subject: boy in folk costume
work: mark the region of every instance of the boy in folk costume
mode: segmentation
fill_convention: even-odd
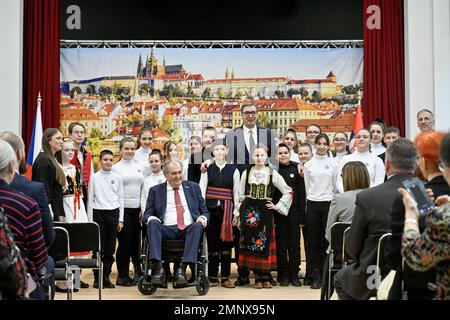
[[[207,171],[202,174],[200,180],[200,186],[203,196],[206,200],[207,207],[210,214],[210,220],[207,229],[207,233],[209,257],[209,279],[212,284],[218,284],[218,279],[219,261],[221,265],[221,285],[226,288],[235,288],[234,284],[229,279],[231,268],[231,250],[233,246],[233,216],[234,204],[239,201],[239,185],[240,175],[235,165],[229,164],[225,160],[229,150],[226,146],[224,140],[215,140],[212,145],[212,151],[215,158],[215,162],[209,166]]]
[[[255,164],[244,171],[241,178],[239,192],[241,202],[236,205],[234,223],[240,226],[240,233],[239,246],[240,254],[238,263],[240,268],[253,270],[255,277],[255,289],[271,288],[270,275],[270,270],[276,270],[276,251],[274,221],[274,217],[275,211],[283,215],[287,216],[292,202],[292,190],[286,183],[280,174],[267,166],[266,163],[268,157],[266,145],[257,144],[252,155]],[[276,188],[281,192],[282,196],[277,204],[272,204],[273,194]]]

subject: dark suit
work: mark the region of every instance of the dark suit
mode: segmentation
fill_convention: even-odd
[[[188,263],[193,263],[197,261],[197,250],[202,232],[202,225],[196,221],[199,216],[203,215],[208,219],[209,215],[198,184],[188,181],[183,181],[182,186],[188,207],[194,221],[182,231],[178,229],[177,225],[169,226],[164,225],[164,217],[166,212],[167,198],[167,182],[161,184],[153,187],[149,191],[146,208],[144,215],[144,221],[148,221],[149,217],[154,216],[161,220],[161,224],[157,219],[149,221],[147,229],[147,234],[149,245],[149,258],[161,262],[161,248],[162,240],[185,239],[185,245],[183,257],[183,262]]]
[[[241,175],[249,166],[251,164],[255,164],[245,143],[243,125],[226,133],[226,144],[229,149],[228,162],[236,165]],[[256,128],[257,134],[255,138],[255,143],[262,143],[268,147],[268,155],[272,164],[276,166],[276,151],[275,132],[267,128],[260,128],[257,124]]]
[[[51,206],[54,216],[54,220],[58,220],[59,216],[65,217],[63,202],[63,193],[62,186],[57,182],[56,177],[56,169],[50,159],[48,155],[41,151],[33,163],[32,172],[32,177],[33,181],[43,182],[48,200],[48,201]]]
[[[356,207],[349,233],[346,239],[346,251],[354,262],[338,272],[335,276],[335,286],[340,298],[344,298],[345,294],[354,299],[359,299],[363,300],[368,299],[376,294],[375,282],[368,278],[374,275],[374,271],[370,267],[376,265],[377,246],[380,236],[391,231],[391,214],[396,213],[400,213],[404,215],[404,207],[401,195],[397,191],[398,187],[402,187],[402,181],[412,178],[410,174],[397,174],[392,177],[382,185],[366,190],[360,192],[356,197]]]
[[[38,203],[41,214],[42,225],[45,243],[48,249],[54,240],[55,234],[53,228],[53,221],[49,209],[48,204],[48,200],[46,192],[43,183],[28,180],[28,179],[16,173],[13,180],[9,186],[14,189],[23,193],[28,196],[34,200]]]

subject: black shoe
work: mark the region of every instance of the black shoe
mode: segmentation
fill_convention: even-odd
[[[89,288],[89,284],[84,282],[81,280],[80,281],[80,288],[85,289]]]
[[[312,278],[308,277],[305,277],[303,283],[305,286],[311,285],[312,283]]]
[[[218,286],[219,285],[219,281],[217,277],[209,277],[210,287]]]
[[[270,282],[272,286],[276,286],[277,284],[276,280],[274,279],[270,276],[269,281]]]
[[[285,286],[289,286],[289,279],[286,277],[281,277],[279,283],[280,281],[280,286],[287,287]]]
[[[103,278],[103,288],[111,289],[115,288],[115,285],[112,283],[111,282],[109,278],[105,278],[104,280]],[[97,287],[98,289],[98,284]]]
[[[93,288],[98,289],[99,285],[98,284],[98,280],[94,280],[93,284]]]
[[[183,268],[181,267],[177,269],[175,277],[175,282],[177,286],[184,286],[188,284],[188,281],[186,275],[186,270]]]
[[[151,284],[156,286],[160,286],[164,284],[166,281],[165,273],[164,269],[160,267],[152,270],[151,279]]]
[[[245,277],[243,277],[239,276],[237,280],[235,281],[234,285],[237,286],[242,286],[249,285],[250,283],[250,282],[249,278]]]
[[[321,287],[321,274],[319,270],[317,269],[315,269],[312,276],[312,280],[311,289],[320,289]]]
[[[298,276],[291,276],[290,278],[290,282],[292,286],[299,287],[303,286],[302,285],[300,281]]]
[[[128,279],[127,277],[118,277],[116,281],[116,285],[119,286],[128,287],[132,286],[132,284]]]

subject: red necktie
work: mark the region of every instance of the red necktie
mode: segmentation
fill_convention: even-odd
[[[179,193],[179,188],[174,188],[174,195],[176,208],[177,216],[177,225],[179,230],[183,230],[185,229],[184,218],[184,208],[181,202],[181,199]]]

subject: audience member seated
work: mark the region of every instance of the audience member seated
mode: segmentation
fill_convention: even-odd
[[[374,274],[375,270],[370,270],[372,266],[376,265],[377,247],[380,236],[391,231],[390,227],[391,213],[404,212],[404,208],[400,195],[396,190],[402,186],[402,181],[411,178],[416,166],[417,158],[417,152],[411,141],[404,139],[397,139],[386,152],[386,166],[388,179],[385,183],[367,190],[361,191],[356,197],[356,207],[351,226],[345,243],[346,251],[354,262],[341,270],[334,277],[334,285],[340,299],[355,299],[364,300],[376,295],[376,285],[375,280],[372,286],[368,285],[368,278]]]
[[[43,234],[42,229],[41,214],[37,203],[29,197],[13,189],[9,185],[14,177],[15,171],[17,168],[17,158],[10,144],[0,139],[0,199],[11,228],[16,243],[20,250],[22,257],[25,261],[29,272],[36,284],[37,288],[31,293],[30,297],[34,299],[44,299],[44,290],[40,284],[39,271],[45,266],[48,256]]]
[[[344,222],[351,223],[355,209],[355,203],[357,194],[361,191],[370,187],[370,177],[367,168],[362,162],[357,161],[353,161],[345,164],[342,170],[344,190],[345,192],[341,194],[335,194],[331,202],[328,216],[325,235],[327,240],[331,242],[331,228],[334,223],[339,222]],[[322,277],[322,296],[324,295],[328,285],[325,286],[324,280],[328,279],[328,258],[325,259],[324,270]],[[331,288],[330,292],[332,293],[334,289],[331,282]],[[330,252],[330,245],[327,250],[328,255]]]
[[[4,132],[0,134],[0,139],[9,143],[16,154],[18,165],[18,171],[16,170],[13,181],[9,185],[10,187],[27,195],[38,203],[41,215],[42,227],[45,242],[47,249],[50,247],[54,240],[55,236],[52,217],[50,211],[46,192],[43,183],[29,180],[21,175],[26,172],[26,167],[25,148],[24,143],[21,137],[12,132]],[[44,287],[51,287],[52,296],[51,298],[53,301],[55,290],[55,282],[53,273],[54,267],[54,260],[49,256],[46,265],[46,271]],[[47,277],[48,274],[51,277]]]
[[[405,207],[404,220],[404,227],[402,241],[402,255],[407,265],[412,269],[416,271],[423,271],[436,268],[436,282],[430,286],[435,289],[433,299],[450,300],[450,260],[449,256],[450,248],[449,238],[450,230],[450,202],[448,196],[442,196],[438,199],[437,204],[443,204],[427,216],[426,221],[426,227],[424,231],[420,233],[418,224],[419,214],[414,201],[404,189],[400,189],[403,199]],[[440,155],[442,162],[443,175],[447,184],[450,184],[450,133],[447,133],[442,141],[440,149]],[[445,204],[439,201],[441,199],[445,199]]]
[[[147,235],[149,247],[149,257],[153,264],[152,277],[151,281],[153,285],[165,285],[165,273],[161,263],[161,255],[162,240],[170,240],[181,239],[185,240],[185,244],[183,258],[180,266],[176,272],[175,280],[176,284],[182,286],[188,283],[186,276],[186,265],[195,263],[197,259],[198,248],[202,232],[202,228],[206,228],[207,220],[209,215],[198,184],[190,181],[183,181],[183,170],[182,163],[177,160],[170,160],[164,164],[163,172],[166,178],[167,182],[152,187],[149,191],[146,209],[144,215],[144,219],[147,223]]]

